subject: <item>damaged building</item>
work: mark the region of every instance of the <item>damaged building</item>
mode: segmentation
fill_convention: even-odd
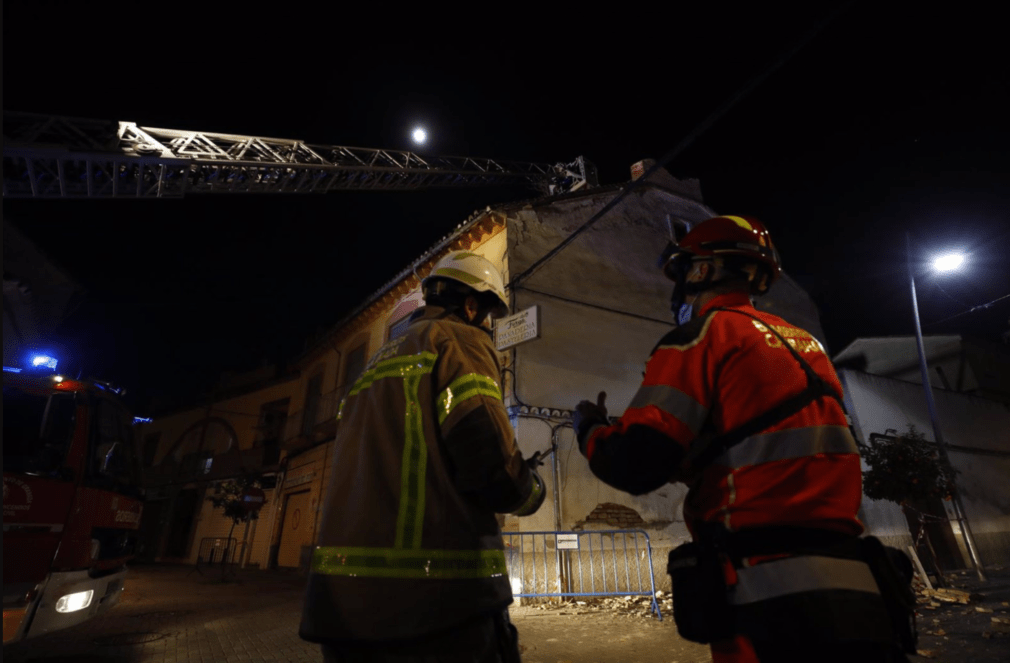
[[[697,180],[679,181],[660,168],[554,257],[532,267],[620,194],[627,184],[585,189],[538,200],[497,206],[477,213],[391,278],[388,283],[311,344],[286,375],[275,375],[201,408],[164,417],[144,426],[150,477],[162,477],[153,494],[164,503],[152,511],[173,528],[167,533],[151,527],[146,547],[152,559],[196,562],[215,547],[235,550],[232,560],[257,567],[307,568],[327,484],[338,405],[375,350],[402,332],[411,313],[421,305],[420,281],[443,255],[458,249],[481,254],[502,270],[511,302],[511,327],[496,330],[503,368],[502,391],[523,455],[547,451],[542,472],[550,497],[536,515],[527,518],[503,517],[502,527],[510,544],[510,568],[523,578],[513,588],[527,592],[525,562],[544,558],[546,572],[535,583],[542,591],[560,587],[559,573],[571,579],[580,557],[558,552],[551,537],[515,537],[518,532],[589,532],[632,528],[648,533],[657,587],[668,587],[669,579],[660,570],[667,551],[689,538],[680,513],[686,487],[673,484],[638,498],[611,488],[595,478],[578,450],[569,417],[575,404],[605,390],[610,415],[620,415],[638,389],[650,351],[674,323],[669,310],[670,284],[657,268],[657,259],[676,228],[689,226],[718,214],[703,203]],[[241,465],[241,471],[267,473],[266,504],[253,528],[237,528],[232,541],[220,542],[231,524],[202,499]],[[809,330],[822,344],[824,338],[813,301],[787,274],[756,304]],[[639,177],[652,161],[633,166],[633,177]],[[628,542],[611,538],[604,545],[615,550]],[[641,565],[645,560],[646,547],[632,554]],[[205,424],[213,419],[218,432],[208,435]]]

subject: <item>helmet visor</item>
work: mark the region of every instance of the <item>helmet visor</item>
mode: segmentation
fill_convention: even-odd
[[[663,264],[664,275],[670,280],[676,283],[682,283],[691,267],[692,261],[695,257],[692,253],[675,249],[666,259]]]

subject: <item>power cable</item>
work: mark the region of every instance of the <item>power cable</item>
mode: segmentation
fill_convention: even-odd
[[[972,307],[968,310],[940,320],[922,325],[925,327],[933,326],[973,312],[977,310],[983,310],[1004,299],[1010,298],[1010,294],[1006,294],[998,298],[987,303]]]
[[[683,151],[742,99],[752,91],[810,41],[841,13],[855,2],[850,2],[838,8],[817,24],[792,46],[786,50],[759,74],[752,78],[739,90],[706,118],[678,144],[651,167],[641,176],[622,189],[618,195],[555,247],[510,281],[509,287],[515,287],[557,254],[606,214],[620,203],[633,191],[644,185],[654,173],[668,164]]]

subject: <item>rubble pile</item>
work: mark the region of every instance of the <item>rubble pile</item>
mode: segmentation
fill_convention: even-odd
[[[568,598],[552,602],[544,602],[533,606],[534,609],[541,610],[560,611],[559,614],[577,615],[603,613],[608,613],[618,616],[629,617],[654,617],[650,595],[630,596],[584,597]],[[656,600],[662,614],[666,616],[672,615],[672,596],[660,590],[656,592]]]
[[[986,639],[990,639],[1010,636],[1010,602],[991,603],[992,607],[981,605],[986,599],[985,595],[954,588],[943,588],[929,589],[916,576],[913,586],[917,600],[918,628],[920,635],[929,635],[942,637],[949,640],[948,631],[941,627],[941,619],[933,618],[927,620],[928,611],[936,611],[942,608],[948,609],[937,614],[950,624],[980,614],[991,615],[989,624],[982,630],[981,636]],[[928,658],[935,652],[920,649],[919,655]],[[966,572],[951,574],[965,576]]]
[[[917,590],[917,601],[918,605],[927,609],[934,610],[941,607],[941,604],[957,604],[968,605],[971,601],[971,594],[965,591],[951,588],[944,588],[930,589],[922,585]]]

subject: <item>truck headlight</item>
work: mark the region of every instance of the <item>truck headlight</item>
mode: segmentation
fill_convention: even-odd
[[[93,589],[80,592],[77,592],[62,596],[57,602],[55,610],[59,613],[69,613],[84,609],[90,606],[94,593]]]

